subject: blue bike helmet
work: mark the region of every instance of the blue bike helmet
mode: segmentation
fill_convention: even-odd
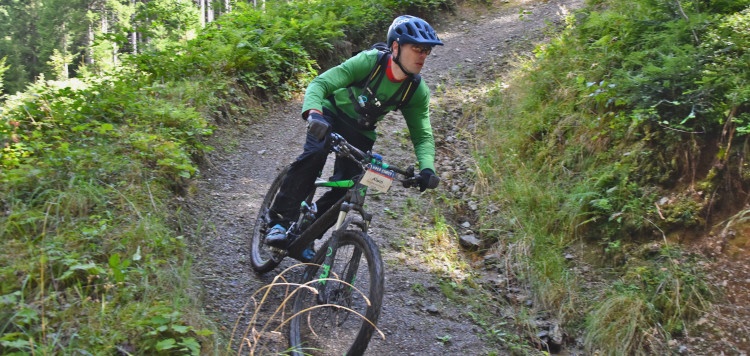
[[[425,21],[420,18],[408,15],[403,15],[396,18],[393,22],[388,31],[387,38],[387,44],[389,48],[395,40],[399,45],[404,44],[418,44],[435,46],[436,45],[443,45],[433,28]]]

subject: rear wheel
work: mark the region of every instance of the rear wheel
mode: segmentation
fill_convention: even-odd
[[[268,272],[276,267],[282,260],[287,252],[270,246],[265,243],[266,235],[270,229],[269,222],[270,222],[269,211],[281,186],[282,181],[290,166],[286,166],[279,174],[273,182],[265,196],[263,201],[258,210],[257,216],[255,220],[253,232],[250,241],[250,248],[251,264],[254,270],[260,273]]]
[[[294,355],[360,355],[364,353],[375,329],[380,313],[382,303],[384,278],[381,255],[376,245],[363,231],[344,231],[335,246],[326,243],[313,260],[314,265],[307,266],[300,282],[319,292],[302,287],[297,290],[293,306],[293,315],[299,314],[290,321],[290,342]],[[326,255],[334,254],[333,262],[329,269],[321,266]],[[344,282],[351,284],[353,288]]]

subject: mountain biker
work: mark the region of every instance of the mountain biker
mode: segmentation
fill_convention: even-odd
[[[420,169],[417,179],[421,191],[427,190],[427,182],[435,173],[434,163],[435,147],[429,116],[430,91],[422,79],[415,81],[433,47],[443,44],[432,27],[421,18],[405,15],[396,18],[388,29],[386,44],[392,53],[386,53],[387,63],[381,72],[384,78],[375,88],[362,84],[384,58],[374,49],[364,51],[317,76],[306,89],[301,116],[307,120],[307,135],[302,154],[292,163],[273,204],[270,215],[272,228],[266,236],[266,243],[273,247],[286,248],[286,232],[299,213],[300,204],[314,188],[314,183],[325,165],[330,131],[336,132],[353,145],[364,152],[371,150],[376,140],[375,124],[388,112],[398,109],[402,112],[408,128]],[[350,179],[361,173],[361,166],[344,158],[335,162],[332,180]],[[322,213],[329,209],[346,193],[346,188],[331,189],[316,202],[318,212]],[[406,89],[414,91],[407,103],[398,103],[397,99],[405,95]],[[403,89],[409,82],[416,83],[415,88]],[[310,258],[313,251],[309,248],[305,254]]]

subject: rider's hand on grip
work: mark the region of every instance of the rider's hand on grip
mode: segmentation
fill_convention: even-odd
[[[307,118],[307,129],[308,133],[314,136],[318,140],[323,139],[330,129],[330,125],[320,113],[314,112],[310,112]]]
[[[421,170],[419,174],[416,178],[417,183],[420,189],[420,192],[424,192],[427,189],[433,189],[437,187],[440,181],[439,177],[435,175],[435,173],[430,169],[426,168]]]

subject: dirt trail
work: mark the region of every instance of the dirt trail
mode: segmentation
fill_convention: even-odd
[[[294,100],[269,109],[268,117],[239,132],[223,132],[219,128],[216,138],[222,141],[221,148],[209,156],[191,204],[201,217],[200,244],[196,248],[195,273],[203,285],[206,311],[228,336],[239,316],[248,317],[250,313],[242,312],[251,295],[272,280],[275,274],[294,263],[289,259],[271,273],[259,276],[252,272],[248,258],[248,236],[252,229],[252,220],[269,184],[280,168],[300,153],[304,135],[304,123],[299,117],[301,102]],[[582,6],[582,0],[552,0],[548,1],[502,1],[493,9],[461,9],[453,16],[433,23],[445,45],[434,50],[422,74],[432,89],[434,105],[432,116],[438,150],[437,170],[444,180],[437,191],[424,193],[470,197],[472,183],[460,178],[472,167],[465,143],[456,138],[453,125],[461,100],[470,100],[470,91],[491,81],[483,79],[489,73],[503,72],[514,50],[530,51],[536,41],[543,39],[543,29],[550,23],[559,23],[565,10]],[[367,352],[373,355],[437,355],[464,354],[468,355],[503,354],[507,352],[485,342],[482,329],[472,323],[463,307],[448,302],[439,289],[437,278],[418,257],[393,247],[395,243],[419,249],[420,242],[416,237],[419,223],[404,225],[401,219],[394,218],[393,211],[401,211],[405,199],[420,199],[418,192],[396,189],[385,198],[371,201],[369,211],[375,214],[371,234],[380,248],[386,263],[386,293],[379,327],[386,335],[385,341],[374,337]],[[400,133],[404,132],[403,118],[394,113],[381,127],[375,150],[392,162],[414,162],[412,149]],[[269,334],[269,339],[278,339],[278,351],[286,347],[285,335]],[[259,329],[271,322],[261,319],[254,325]],[[269,304],[278,303],[279,293],[274,292]],[[243,329],[248,320],[242,319]]]

